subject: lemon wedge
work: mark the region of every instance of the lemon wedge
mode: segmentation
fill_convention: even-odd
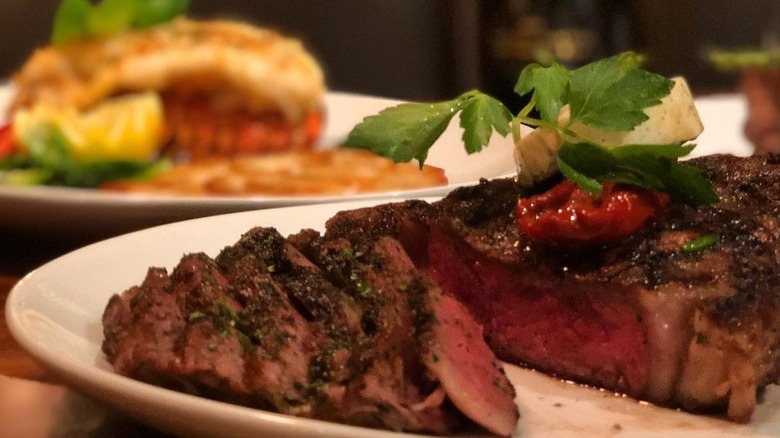
[[[21,110],[16,113],[13,119],[14,136],[20,144],[24,145],[26,136],[42,124],[52,125],[59,129],[68,141],[73,158],[80,162],[107,160],[148,160],[154,157],[162,139],[164,118],[162,101],[156,93],[147,92],[120,96],[110,99],[87,111],[79,112],[74,108],[67,108],[38,105],[28,110]]]

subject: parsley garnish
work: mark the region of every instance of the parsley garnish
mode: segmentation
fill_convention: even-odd
[[[609,149],[580,137],[569,128],[576,122],[603,131],[629,131],[649,119],[643,109],[659,104],[674,86],[673,81],[639,68],[643,61],[642,56],[627,52],[571,71],[556,63],[546,68],[538,64],[529,65],[521,73],[514,90],[521,96],[530,95],[529,103],[517,115],[513,115],[501,102],[477,90],[467,92],[455,99],[438,103],[406,103],[383,110],[377,115],[367,117],[349,133],[345,146],[367,149],[400,163],[417,159],[422,167],[432,145],[459,111],[464,143],[468,153],[478,152],[488,144],[494,130],[504,137],[512,130],[516,141],[520,136],[520,124],[549,128],[558,132],[565,142],[558,155],[558,164],[562,174],[591,193],[599,193],[603,182],[620,182],[665,192],[674,198],[693,206],[707,205],[718,200],[709,180],[694,166],[678,163],[678,159],[688,154],[694,146],[681,144],[659,145],[630,145]],[[565,105],[570,107],[569,121],[559,122],[558,115]],[[535,109],[539,118],[529,116]]]
[[[635,185],[666,193],[678,200],[692,206],[700,206],[717,202],[718,198],[708,181],[697,167],[677,162],[677,158],[687,155],[694,147],[690,145],[630,145],[609,149],[590,143],[563,145],[558,153],[558,166],[562,174],[590,193],[597,194],[601,193],[601,182],[608,181]]]
[[[405,103],[383,110],[377,115],[368,117],[350,132],[346,143],[348,146],[368,149],[377,154],[392,158],[397,162],[406,162],[416,159],[422,164],[426,160],[428,151],[437,138],[443,133],[456,113],[461,112],[460,122],[464,132],[462,137],[468,153],[478,152],[487,144],[494,129],[502,135],[508,135],[512,116],[509,110],[500,102],[494,98],[475,90],[463,94],[455,99],[438,103]]]
[[[57,44],[84,37],[93,36],[102,36],[120,32],[134,28],[143,28],[168,21],[186,11],[190,0],[102,0],[98,3],[93,4],[90,0],[63,0],[57,10],[55,16],[52,37],[52,42]]]
[[[570,124],[576,121],[606,131],[616,131],[631,130],[649,118],[642,109],[661,103],[661,99],[668,95],[674,85],[672,81],[659,75],[648,72],[639,68],[643,61],[641,57],[632,53],[625,53],[620,55],[584,66],[571,72],[567,87],[556,83],[552,91],[546,82],[534,79],[540,74],[533,75],[527,83],[519,82],[516,91],[532,87],[535,91],[531,101],[537,101],[546,94],[539,95],[540,89],[548,93],[547,99],[553,98],[569,104],[571,109],[571,117]],[[545,116],[542,112],[545,122],[556,122],[557,114]],[[537,70],[545,68],[532,64],[529,68]],[[558,66],[550,68],[554,71],[566,70]]]

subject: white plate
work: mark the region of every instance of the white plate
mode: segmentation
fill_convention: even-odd
[[[514,171],[511,136],[503,137],[494,135],[488,147],[478,154],[468,155],[462,145],[460,128],[455,120],[433,147],[426,163],[444,169],[450,185],[416,190],[394,191],[346,196],[270,197],[202,197],[156,196],[102,192],[96,190],[41,186],[23,187],[0,185],[0,228],[44,234],[79,241],[95,240],[164,223],[217,214],[285,206],[367,199],[431,196],[443,195],[455,187],[476,182],[481,178],[492,178]],[[395,100],[345,93],[329,93],[326,97],[326,128],[319,146],[325,148],[340,144],[352,128],[365,117],[400,102]],[[3,114],[12,92],[9,86],[0,86],[0,114]]]
[[[719,153],[726,153],[741,156],[748,156],[753,154],[754,147],[744,135],[744,126],[747,116],[747,105],[745,97],[741,94],[735,93],[731,94],[718,94],[696,98],[695,103],[704,127],[703,133],[694,141],[697,145],[691,156],[698,156]]]
[[[102,339],[101,316],[109,297],[141,282],[148,266],[173,267],[184,253],[202,251],[215,256],[221,248],[235,242],[243,232],[256,225],[275,226],[285,235],[307,227],[321,229],[323,223],[337,211],[365,205],[369,202],[345,204],[329,204],[272,209],[205,218],[167,225],[118,237],[83,248],[60,258],[32,272],[13,289],[7,301],[6,318],[12,333],[22,346],[61,376],[64,381],[97,399],[117,407],[150,424],[182,436],[242,437],[251,436],[297,437],[398,437],[402,435],[285,416],[226,404],[190,396],[138,382],[113,373],[100,350]],[[521,419],[515,435],[524,437],[589,436],[741,437],[779,436],[780,429],[780,391],[775,387],[769,388],[750,425],[738,425],[721,420],[644,405],[633,400],[563,382],[509,365],[507,371],[517,390]]]

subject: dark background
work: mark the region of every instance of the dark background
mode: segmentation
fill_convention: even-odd
[[[190,15],[201,18],[226,17],[244,19],[260,25],[273,27],[301,39],[323,64],[330,89],[409,99],[444,99],[477,86],[508,101],[513,98],[511,89],[522,66],[529,62],[549,56],[571,66],[627,49],[633,49],[648,54],[648,68],[669,76],[684,74],[696,93],[733,90],[735,86],[735,75],[716,72],[700,53],[708,46],[753,47],[772,37],[771,31],[780,28],[770,6],[777,2],[762,0],[589,0],[218,0],[191,0]],[[60,0],[0,0],[0,77],[9,78],[34,48],[48,42],[54,12]]]

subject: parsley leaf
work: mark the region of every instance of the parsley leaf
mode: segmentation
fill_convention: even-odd
[[[686,155],[694,147],[683,145],[628,145],[609,149],[590,143],[564,144],[558,152],[558,165],[565,177],[571,180],[590,193],[599,194],[601,190],[601,182],[614,182],[630,184],[665,192],[675,199],[692,206],[700,206],[717,202],[718,198],[710,183],[700,170],[694,166],[677,162],[677,158]]]
[[[521,96],[533,91],[532,102],[539,112],[542,122],[556,124],[559,111],[565,104],[569,104],[571,112],[569,124],[577,121],[605,131],[629,131],[648,119],[643,109],[659,104],[664,96],[668,95],[674,84],[670,79],[639,69],[644,58],[631,52],[627,52],[569,71],[555,62],[547,68],[533,63],[523,70],[515,87],[515,91]]]
[[[494,129],[502,135],[508,135],[512,116],[508,109],[499,101],[478,91],[470,91],[455,99],[438,103],[406,103],[383,110],[377,115],[367,117],[349,133],[345,146],[368,149],[377,154],[391,158],[397,162],[406,162],[416,158],[422,166],[427,157],[428,150],[447,127],[457,112],[461,111],[460,124],[464,131],[463,140],[469,153],[477,152],[487,145]]]
[[[460,119],[460,125],[463,129],[463,137],[468,153],[479,152],[489,141],[493,130],[505,137],[509,132],[512,115],[503,104],[494,98],[484,94],[476,93],[469,98],[463,101]]]
[[[571,97],[572,120],[580,120],[585,124],[607,131],[626,131],[632,129],[649,118],[642,109],[662,103],[660,98],[667,95],[673,86],[672,82],[646,72],[637,70],[629,73],[606,89],[599,95],[592,95],[580,96],[572,86]]]
[[[515,88],[515,92],[522,97],[533,90],[532,100],[537,108],[543,121],[553,123],[557,122],[559,111],[568,100],[568,88],[571,72],[556,63],[546,68],[538,64],[531,64],[522,71]]]
[[[397,162],[405,162],[416,159],[422,164],[427,157],[428,149],[447,127],[456,111],[457,99],[434,104],[418,103],[406,103],[383,110],[377,115],[367,117],[349,133],[345,146],[368,149],[377,154],[391,158]]]

